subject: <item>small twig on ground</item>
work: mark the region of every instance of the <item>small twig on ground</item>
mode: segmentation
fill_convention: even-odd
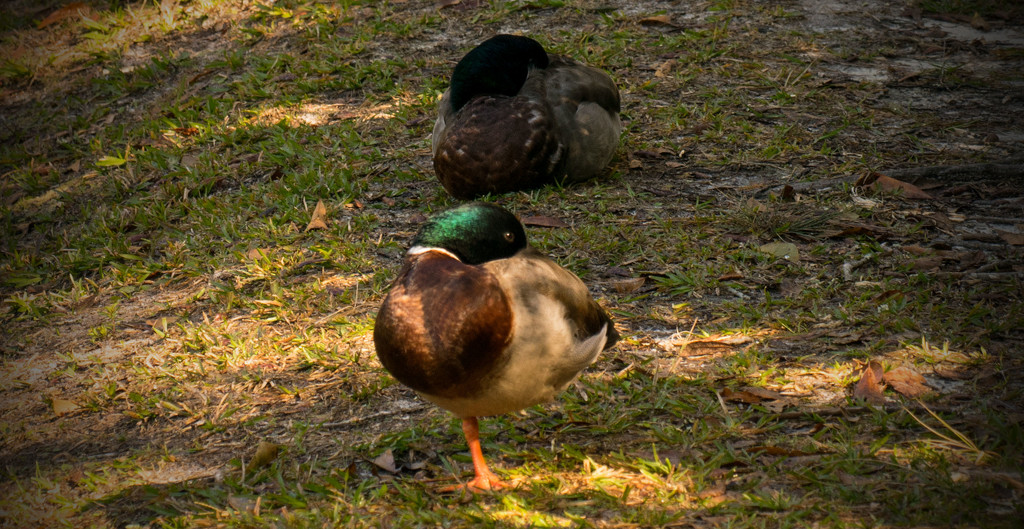
[[[853,271],[871,260],[875,257],[875,254],[871,254],[863,258],[855,261],[845,261],[841,267],[844,280],[847,281],[853,281]]]
[[[744,300],[748,297],[742,293],[734,288],[732,287],[725,287],[727,291],[731,293],[737,297]]]
[[[756,192],[755,196],[760,197],[770,193],[782,190],[788,184],[795,192],[824,191],[845,184],[853,184],[858,180],[859,176],[855,175],[849,175],[847,176],[803,182],[788,183],[761,189]]]

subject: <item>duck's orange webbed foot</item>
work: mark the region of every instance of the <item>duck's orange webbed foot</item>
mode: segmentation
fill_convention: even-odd
[[[467,483],[454,486],[446,487],[441,491],[448,492],[463,490],[475,493],[499,490],[509,488],[508,484],[503,481],[489,469],[483,456],[479,440],[479,430],[477,417],[463,418],[462,426],[473,462],[475,477]]]

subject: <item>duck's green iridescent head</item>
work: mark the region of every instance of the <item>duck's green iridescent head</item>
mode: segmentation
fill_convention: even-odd
[[[453,253],[463,262],[469,264],[479,264],[493,260],[512,256],[527,245],[525,230],[517,218],[505,209],[493,204],[482,202],[472,202],[447,210],[430,219],[421,229],[413,241],[413,246],[442,248]]]

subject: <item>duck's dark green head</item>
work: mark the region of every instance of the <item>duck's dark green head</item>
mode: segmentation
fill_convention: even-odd
[[[525,230],[517,218],[505,209],[492,204],[481,202],[471,202],[441,213],[430,220],[423,226],[413,241],[413,246],[442,248],[451,252],[466,264],[479,264],[493,260],[512,256],[527,245]]]
[[[455,67],[450,84],[450,99],[453,110],[457,112],[473,97],[479,95],[498,95],[515,96],[526,80],[530,67],[545,68],[549,65],[548,55],[538,42],[528,37],[501,34],[494,36],[467,53]]]

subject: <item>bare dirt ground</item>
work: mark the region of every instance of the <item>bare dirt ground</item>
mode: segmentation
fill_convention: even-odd
[[[612,69],[622,91],[628,134],[613,167],[622,176],[598,190],[614,198],[602,202],[628,229],[643,230],[671,218],[694,230],[701,202],[748,228],[738,210],[764,216],[805,208],[822,213],[854,204],[862,215],[835,217],[810,237],[786,239],[798,249],[808,278],[776,277],[768,266],[734,279],[753,288],[714,287],[673,293],[667,282],[674,258],[647,259],[646,250],[664,255],[664,247],[640,248],[636,259],[609,260],[575,248],[555,258],[591,259],[586,280],[611,309],[639,315],[620,319],[627,340],[593,369],[612,378],[632,370],[712,379],[717,388],[748,376],[722,374],[728,359],[755,348],[790,380],[766,393],[752,389],[720,391],[723,407],[759,403],[776,412],[837,414],[855,397],[871,399],[874,390],[854,384],[874,359],[922,375],[934,409],[963,414],[962,430],[982,441],[991,435],[991,415],[1012,429],[1024,420],[1024,328],[1024,261],[1024,27],[1018,11],[1003,19],[928,14],[903,4],[870,0],[858,2],[779,2],[772,18],[759,3],[733,5],[730,26],[741,40],[764,39],[764,45],[731,49],[757,53],[772,87],[749,87],[747,77],[697,72],[687,78],[671,75],[683,50],[638,46],[630,66]],[[197,480],[222,480],[231,460],[250,453],[262,439],[294,444],[296,421],[320,425],[302,434],[303,456],[345,463],[368,477],[372,454],[356,449],[445,416],[399,386],[383,384],[367,329],[339,330],[329,321],[372,317],[380,295],[359,298],[374,270],[343,275],[327,270],[303,271],[292,278],[353,300],[330,311],[304,311],[292,321],[262,321],[262,311],[218,313],[196,299],[231,271],[220,271],[125,294],[103,289],[53,310],[46,321],[24,319],[9,302],[0,318],[0,415],[4,497],[53,510],[30,521],[8,505],[6,524],[32,526],[71,516],[36,495],[99,496],[109,501],[82,516],[97,524],[148,523],[146,488]],[[667,34],[705,26],[710,4],[648,1],[621,6],[588,5],[579,10],[540,8],[486,27],[469,26],[473,2],[443,8],[447,27],[367,47],[370,58],[425,57],[428,75],[444,75],[461,51],[495,32],[555,35],[584,31],[602,39],[595,12],[614,8],[636,31]],[[722,333],[724,302],[766,306],[765,318],[788,309],[772,309],[770,299],[799,300],[807,289],[852,289],[895,284],[864,301],[878,313],[915,296],[906,278],[920,274],[943,278],[945,298],[914,300],[920,313],[887,333],[876,317],[845,315],[807,323],[799,330],[747,324]],[[666,118],[669,107],[693,105],[710,89],[744,89],[778,93],[736,112],[763,129],[787,127],[830,144],[829,155],[800,151],[767,157],[756,133],[701,142],[716,126],[711,119],[679,128]],[[60,107],[67,98],[89,99],[88,83],[63,83],[56,76],[5,84],[2,89],[3,137],[41,156],[62,134],[35,120],[39,108]],[[31,196],[4,182],[6,262],[46,238],[33,214],[90,196],[85,166],[70,157],[55,162],[63,176],[47,193]],[[407,184],[406,195],[386,196],[394,182],[370,180],[361,201],[368,205],[391,201],[365,238],[406,241],[424,216],[419,197],[443,193],[427,178]],[[233,44],[222,36],[249,4],[189,33],[136,44],[122,57],[122,68],[164,46],[190,50],[198,67],[172,75],[200,76],[204,65]],[[415,134],[379,147],[396,156],[379,170],[431,171],[424,140],[434,117],[424,109],[406,125]],[[244,336],[253,347],[283,347],[286,354],[228,360],[231,370],[191,371],[196,342],[227,351],[231,335]],[[178,98],[168,83],[116,100],[110,121],[140,120]],[[585,226],[589,187],[582,186],[568,211],[517,197],[520,215],[545,215]],[[998,472],[998,497],[988,507],[996,517],[1020,513],[1020,464],[1016,472]],[[585,433],[568,432],[558,442],[583,444],[597,452],[641,445],[626,432],[591,442]],[[346,119],[336,109],[360,96],[335,92],[310,105],[310,122]],[[288,350],[289,339],[335,351],[342,369],[327,369]],[[132,467],[136,477],[129,488],[97,483],[97,465]],[[405,21],[441,11],[434,2],[396,2],[394,16]],[[879,406],[894,410],[916,393],[893,377]],[[830,109],[783,104],[788,89],[796,99],[811,91],[829,92]],[[285,30],[257,44],[252,53],[290,49],[298,32]],[[742,229],[715,237],[773,252],[760,237]],[[4,298],[63,286],[63,276],[32,287],[3,287]],[[111,320],[106,308],[120,298],[113,335],[99,341],[90,332]],[[387,249],[371,256],[376,269],[397,269],[401,254]],[[445,447],[433,439],[422,452],[458,451],[455,433]],[[99,75],[99,67],[81,66],[68,79]],[[352,222],[359,212],[339,207],[336,223]],[[889,523],[868,505],[860,511],[880,525]],[[798,61],[772,52],[772,48],[799,49]],[[741,65],[727,50],[710,61]],[[363,133],[382,132],[386,127],[368,118]],[[856,237],[871,237],[876,252],[868,255]],[[795,35],[815,35],[806,47],[792,45]],[[153,332],[167,316],[173,328],[164,334]],[[694,320],[707,336],[689,335]],[[943,339],[952,339],[954,351],[942,351]],[[111,398],[87,405],[109,389]],[[174,324],[206,331],[174,331]],[[150,402],[150,394],[176,396]]]

